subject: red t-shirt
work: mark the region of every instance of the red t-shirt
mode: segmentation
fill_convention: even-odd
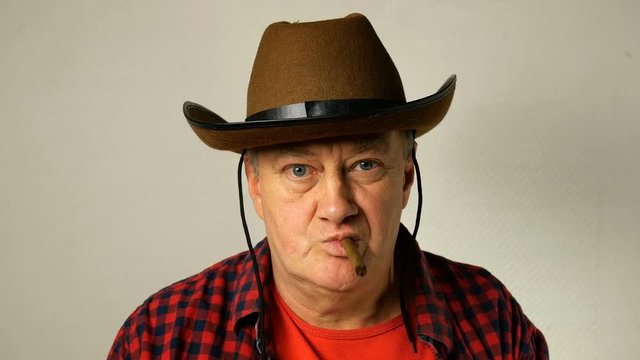
[[[273,291],[276,305],[270,311],[270,326],[276,358],[281,359],[336,359],[345,360],[356,359],[360,360],[393,359],[420,359],[435,360],[434,349],[427,344],[417,341],[418,352],[414,353],[404,327],[402,316],[398,316],[385,322],[367,328],[348,330],[333,330],[316,327],[305,322],[296,315],[283,300],[277,291]]]

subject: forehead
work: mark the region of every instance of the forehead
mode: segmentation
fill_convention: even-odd
[[[310,141],[283,144],[257,149],[263,153],[268,153],[275,156],[300,155],[313,155],[315,149],[325,146],[339,145],[347,149],[347,151],[355,153],[373,152],[380,153],[386,153],[393,149],[396,142],[400,144],[400,137],[394,132],[389,132],[368,134],[330,138]]]

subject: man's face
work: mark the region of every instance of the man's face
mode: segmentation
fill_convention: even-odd
[[[248,161],[246,165],[250,193],[257,213],[264,221],[272,257],[274,276],[279,280],[314,286],[333,291],[350,291],[361,281],[393,276],[393,253],[402,209],[406,206],[414,176],[413,162],[405,154],[406,138],[403,133],[395,131],[381,134],[294,144],[261,149],[255,153],[255,170]],[[363,256],[368,272],[362,279],[357,276],[339,241],[345,237],[353,238],[359,251]]]

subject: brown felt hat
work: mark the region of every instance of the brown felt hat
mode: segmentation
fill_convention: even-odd
[[[255,58],[247,95],[247,116],[244,122],[228,122],[203,106],[185,101],[183,108],[184,115],[199,138],[212,148],[240,152],[244,149],[286,143],[325,138],[397,130],[415,130],[418,137],[437,125],[447,113],[454,93],[456,80],[455,74],[448,78],[436,93],[414,101],[406,101],[400,76],[390,57],[367,18],[360,14],[351,14],[344,18],[304,23],[277,22],[268,26],[264,33]]]

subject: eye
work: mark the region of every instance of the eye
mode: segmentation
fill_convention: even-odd
[[[377,165],[374,161],[368,160],[362,160],[357,163],[357,167],[359,170],[368,171],[373,170]]]
[[[305,165],[296,164],[291,166],[289,170],[291,174],[295,177],[303,177],[308,174],[308,169],[306,165]]]

